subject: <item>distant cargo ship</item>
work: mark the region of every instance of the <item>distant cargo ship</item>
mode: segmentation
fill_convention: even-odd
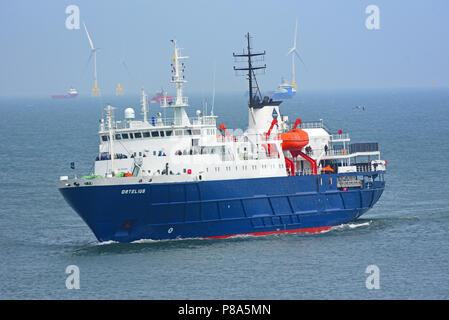
[[[282,82],[279,86],[270,97],[273,99],[290,99],[295,96],[296,92],[296,84],[293,79],[292,84],[289,84],[287,80],[282,80]]]
[[[68,92],[67,94],[53,95],[52,96],[53,99],[59,99],[76,98],[78,96],[78,92],[75,88],[71,87]]]
[[[295,54],[299,60],[304,64],[304,62],[301,57],[296,47],[297,31],[298,27],[298,23],[296,20],[296,26],[295,30],[294,43],[292,48],[288,51],[287,55],[291,54],[292,58],[292,80],[290,84],[288,81],[282,79],[281,83],[275,91],[271,98],[275,100],[279,100],[290,99],[294,97],[297,91],[297,84],[295,78]]]
[[[165,92],[162,89],[161,91],[156,93],[152,98],[148,100],[148,103],[159,103],[159,104],[164,102],[164,98],[165,98],[167,103],[173,102],[174,98],[174,96],[167,96]]]
[[[273,91],[267,91],[261,92],[261,96],[266,96],[274,100],[279,100],[290,99],[294,97],[296,93],[296,85],[293,81],[291,85],[288,81],[282,79],[281,82],[277,88]],[[248,89],[245,93],[245,97],[249,97],[249,92]]]

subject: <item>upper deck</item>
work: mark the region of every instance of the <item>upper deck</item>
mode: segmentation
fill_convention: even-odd
[[[184,75],[184,63],[179,62],[187,57],[180,55],[180,51],[174,39],[174,55],[171,82],[176,85],[176,96],[172,99],[167,99],[167,95],[164,91],[159,105],[165,110],[171,109],[174,117],[163,117],[160,112],[153,116],[149,114],[147,106],[148,99],[143,89],[141,103],[143,119],[136,121],[134,109],[126,108],[124,120],[115,121],[112,106],[106,107],[106,117],[100,121],[99,133],[100,141],[99,150],[95,163],[95,176],[114,177],[127,174],[137,177],[161,177],[156,180],[171,182],[180,180],[191,181],[193,176],[200,180],[207,180],[270,177],[280,177],[290,175],[319,174],[329,169],[335,172],[356,172],[362,164],[364,170],[369,170],[373,161],[380,161],[380,154],[377,144],[352,144],[348,133],[331,133],[322,120],[310,122],[301,122],[298,118],[299,128],[307,138],[307,142],[298,150],[283,149],[283,142],[280,136],[292,128],[287,117],[282,116],[279,107],[280,101],[261,100],[255,108],[250,102],[248,129],[244,132],[240,130],[228,131],[222,123],[217,128],[217,116],[204,114],[199,109],[194,117],[188,117],[185,108],[189,106],[188,98],[183,96],[183,86],[186,81]]]
[[[113,122],[112,129],[114,132],[114,139],[118,140],[125,139],[129,139],[152,138],[170,136],[174,135],[178,136],[187,135],[200,135],[202,129],[216,129],[216,116],[199,116],[191,119],[189,125],[183,125],[175,124],[175,118],[164,118],[156,116],[151,118],[149,122],[132,120],[119,121]],[[101,121],[99,130],[99,134],[103,142],[108,141],[110,129],[106,127],[105,122]]]

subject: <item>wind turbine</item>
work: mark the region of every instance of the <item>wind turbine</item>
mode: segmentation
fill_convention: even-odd
[[[296,92],[297,86],[295,78],[295,54],[302,63],[305,67],[305,64],[296,48],[297,31],[298,27],[298,22],[296,19],[296,24],[295,31],[293,47],[288,51],[286,55],[287,55],[291,54],[292,58],[292,84],[291,82],[293,92]]]
[[[120,64],[123,66],[127,73],[130,78],[131,78],[131,74],[128,67],[126,62],[125,60],[125,56],[123,56],[120,61]]]
[[[95,48],[95,47],[91,38],[89,34],[86,26],[84,22],[83,23],[86,34],[88,38],[91,49],[91,51],[88,62],[89,62],[93,54],[94,60],[94,86],[92,90],[92,96],[97,96],[95,97],[101,96],[100,89],[98,88],[97,77],[96,55],[96,54],[99,49],[100,48]]]

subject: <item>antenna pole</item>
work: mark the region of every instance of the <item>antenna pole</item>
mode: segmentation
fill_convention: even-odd
[[[248,61],[248,71],[249,89],[249,105],[251,106],[253,101],[252,84],[252,72],[251,54],[250,39],[249,34],[248,32],[246,36],[247,38],[247,43]]]
[[[174,47],[173,62],[171,65],[172,69],[172,73],[171,82],[176,84],[177,93],[174,101],[167,104],[167,100],[164,94],[164,100],[162,105],[161,103],[161,107],[166,108],[168,107],[174,109],[174,121],[175,125],[189,125],[190,121],[185,110],[188,105],[188,101],[187,97],[183,97],[183,85],[186,81],[184,77],[184,71],[185,65],[179,61],[188,58],[187,56],[180,56],[180,48],[178,48],[176,38],[170,41],[173,43]]]
[[[114,156],[115,158],[114,151],[113,134],[112,115],[112,109],[113,109],[109,104],[106,109],[107,122],[109,131],[110,155],[111,159],[111,172],[113,177],[115,175],[114,170]]]
[[[213,95],[212,99],[211,114],[213,117],[214,113],[215,97],[215,82],[216,68],[216,64],[214,60],[214,64],[213,79]]]
[[[145,93],[144,88],[142,88],[142,99],[141,103],[142,107],[142,113],[144,118],[144,122],[146,123],[148,122],[147,119],[147,95]]]

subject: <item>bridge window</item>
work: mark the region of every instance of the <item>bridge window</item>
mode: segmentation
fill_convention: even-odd
[[[159,136],[159,132],[157,131],[152,131],[151,134],[152,137],[158,137]]]
[[[150,137],[150,132],[146,131],[147,132],[143,132],[143,137],[146,138]]]
[[[169,130],[166,131],[166,136],[169,137],[167,136],[172,136],[173,131]]]
[[[137,138],[142,138],[142,134],[140,132],[136,132],[135,134],[134,132],[134,137]]]
[[[185,129],[184,131],[184,135],[192,135],[192,130],[188,129]]]
[[[120,134],[116,134],[115,137],[116,140],[120,140],[121,139],[121,135]]]
[[[101,138],[103,142],[104,140],[104,142],[109,140],[109,137],[105,135],[104,134]]]
[[[123,133],[122,135],[122,139],[128,139],[128,134],[127,133]]]

